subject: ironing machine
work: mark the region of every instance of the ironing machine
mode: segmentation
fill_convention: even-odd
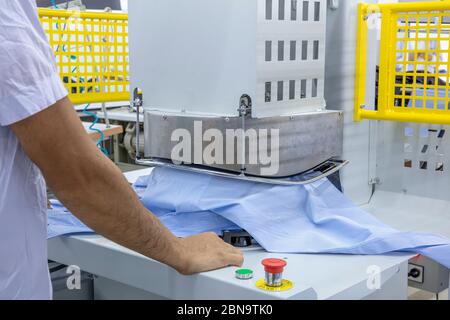
[[[199,1],[174,3],[162,1],[138,1],[130,27],[131,88],[135,88],[135,106],[144,108],[144,133],[137,132],[137,139],[144,139],[144,155],[137,154],[137,164],[165,166],[240,179],[247,179],[270,183],[299,184],[311,182],[311,171],[318,172],[313,178],[319,179],[339,171],[347,162],[342,160],[343,126],[342,111],[327,111],[324,96],[325,50],[327,1]],[[179,131],[186,131],[192,142],[181,151],[173,151],[181,141]]]
[[[130,72],[132,100],[137,119],[136,131],[129,141],[135,152],[137,164],[154,167],[165,167],[211,176],[276,185],[306,185],[327,177],[354,202],[387,224],[401,230],[425,231],[450,236],[450,221],[448,188],[450,176],[446,154],[449,145],[448,90],[449,92],[448,43],[450,20],[448,1],[426,1],[382,4],[378,1],[332,0],[134,0],[129,3]],[[286,291],[262,290],[252,281],[245,281],[247,273],[236,274],[229,268],[185,278],[167,267],[108,241],[97,235],[52,239],[49,243],[49,258],[67,265],[74,264],[94,276],[95,298],[212,299],[407,299],[408,285],[438,293],[448,287],[449,270],[426,258],[410,253],[393,253],[374,256],[299,254],[271,254],[256,246],[243,247],[246,264],[253,272],[253,280],[266,278],[267,284],[281,280],[268,271],[278,270],[295,284]],[[446,65],[437,76],[448,81],[445,86],[409,84],[400,77],[406,77],[406,64],[421,65],[405,58],[419,52],[418,48],[408,49],[408,41],[419,41],[420,33],[428,42],[434,32],[436,41],[448,46],[436,49],[448,59],[421,63],[429,65]],[[227,233],[224,239],[241,246],[251,245],[252,241],[232,241],[243,234]],[[271,263],[268,258],[284,259],[288,267]],[[134,182],[133,173],[126,173],[129,182]]]

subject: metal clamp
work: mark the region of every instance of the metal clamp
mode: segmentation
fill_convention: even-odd
[[[135,88],[133,92],[133,100],[132,102],[133,108],[136,108],[136,163],[140,158],[140,109],[143,105],[143,96],[142,92],[139,88]]]
[[[245,94],[240,97],[238,112],[239,112],[239,116],[241,119],[241,128],[245,133],[246,129],[246,118],[251,116],[252,108],[252,101],[250,96],[246,94]],[[242,139],[241,143],[242,153],[243,157],[245,157],[245,135],[242,135]],[[241,174],[245,174],[246,169],[244,161],[242,161],[241,170]]]

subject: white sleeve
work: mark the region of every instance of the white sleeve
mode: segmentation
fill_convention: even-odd
[[[42,39],[42,30],[35,29],[41,26],[21,23],[17,25],[2,25],[0,20],[0,126],[6,126],[22,120],[35,114],[50,106],[67,95],[67,91],[64,87],[58,75],[53,53],[46,39]]]

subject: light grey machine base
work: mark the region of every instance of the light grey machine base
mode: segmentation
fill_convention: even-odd
[[[379,256],[319,255],[285,254],[271,254],[259,248],[244,249],[245,267],[254,270],[254,279],[243,281],[235,278],[235,268],[228,268],[191,276],[182,276],[172,269],[164,265],[111,242],[100,236],[92,235],[55,238],[49,241],[49,258],[65,265],[77,265],[83,270],[94,275],[94,299],[162,299],[213,300],[217,299],[232,300],[296,300],[351,299],[407,299],[407,273],[410,254],[397,253]],[[265,277],[261,261],[270,257],[287,259],[288,265],[283,276],[294,283],[294,287],[289,291],[277,293],[260,290],[256,286],[256,281]]]
[[[267,140],[269,148],[273,138],[271,134],[276,130],[279,134],[279,171],[269,177],[273,178],[293,176],[311,169],[331,159],[340,157],[342,153],[343,129],[343,120],[342,113],[337,111],[325,111],[287,116],[272,117],[259,119],[245,116],[245,121],[240,117],[218,117],[195,114],[155,111],[146,109],[144,116],[145,158],[171,160],[173,151],[179,140],[174,141],[172,134],[181,129],[189,132],[192,139],[191,149],[192,161],[188,164],[202,165],[209,168],[239,173],[245,172],[247,176],[264,176],[261,163],[248,163],[251,158],[259,159],[259,147],[255,149],[256,154],[251,152],[250,145],[259,146],[260,138],[259,134],[255,136],[249,135],[246,140],[245,155],[245,162],[242,166],[238,159],[231,164],[204,164],[203,159],[195,161],[195,143],[202,140],[201,151],[212,142],[203,141],[203,134],[210,129],[217,129],[225,138],[227,130],[254,130],[258,133],[262,130],[267,130],[268,135]],[[233,156],[240,154],[239,145],[235,140],[232,152]],[[227,144],[231,141],[224,141],[223,148],[223,155],[227,155]]]

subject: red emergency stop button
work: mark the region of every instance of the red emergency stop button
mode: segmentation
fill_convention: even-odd
[[[273,274],[279,274],[283,273],[284,268],[287,264],[287,262],[286,261],[281,259],[270,258],[268,259],[264,259],[262,262],[263,267],[264,265],[265,272]]]

